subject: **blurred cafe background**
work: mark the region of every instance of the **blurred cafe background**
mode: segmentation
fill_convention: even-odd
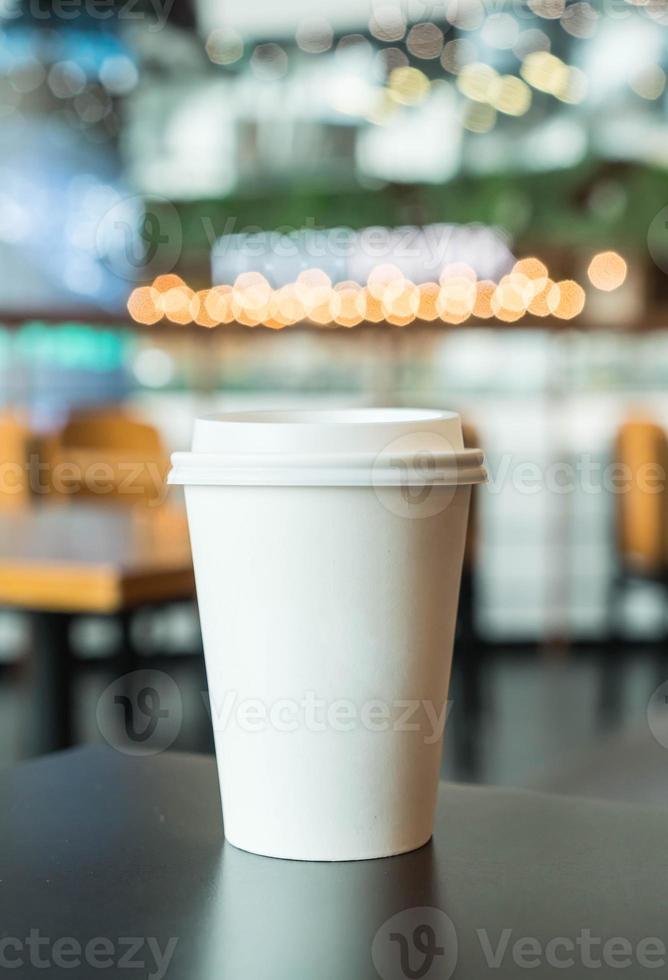
[[[465,421],[467,439],[486,450],[491,483],[476,492],[465,565],[443,773],[451,778],[668,803],[666,705],[668,673],[668,289],[668,0],[327,0],[315,5],[299,0],[0,0],[0,764],[109,736],[105,707],[123,704],[123,675],[148,670],[147,725],[158,704],[178,718],[167,739],[172,749],[212,750],[201,648],[181,496],[163,485],[171,450],[187,448],[194,416],[215,411],[275,407],[414,405],[456,409]],[[153,751],[138,739],[122,751]]]

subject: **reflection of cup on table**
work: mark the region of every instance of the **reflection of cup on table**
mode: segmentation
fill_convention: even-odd
[[[175,453],[170,481],[185,486],[221,786],[226,837],[238,847],[272,856],[318,860],[349,860],[396,854],[425,844],[432,831],[470,487],[486,478],[480,450],[464,450],[458,415],[428,410],[372,409],[343,411],[254,412],[197,419],[192,453]]]
[[[327,863],[294,861],[282,862],[268,861],[224,845],[206,908],[197,920],[197,930],[203,935],[197,947],[201,954],[197,976],[257,980],[294,980],[303,976],[320,980],[362,980],[370,977],[407,980],[400,964],[402,933],[410,943],[411,965],[424,966],[425,956],[412,946],[416,915],[434,925],[435,940],[444,951],[434,958],[433,971],[419,975],[446,980],[453,975],[457,957],[457,939],[446,918],[451,902],[438,878],[438,862],[432,845],[387,861]]]

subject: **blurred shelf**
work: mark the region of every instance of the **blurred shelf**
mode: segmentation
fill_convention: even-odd
[[[433,334],[474,329],[525,330],[548,330],[555,333],[563,333],[572,329],[590,332],[610,331],[620,335],[635,334],[668,329],[668,309],[655,308],[639,319],[624,326],[608,326],[604,323],[593,322],[582,316],[567,320],[551,317],[539,318],[525,316],[513,321],[503,321],[495,318],[485,319],[469,319],[457,325],[441,321],[416,320],[405,326],[392,325],[386,322],[374,323],[365,321],[353,327],[316,325],[305,322],[287,326],[279,330],[261,325],[251,327],[235,322],[211,328],[190,324],[176,324],[164,319],[152,325],[138,324],[122,314],[111,314],[92,309],[71,311],[64,310],[15,312],[7,313],[0,310],[0,327],[19,328],[26,324],[37,322],[49,324],[79,324],[97,328],[117,328],[142,333],[184,334],[187,330],[195,336],[220,336],[223,332],[240,336],[251,331],[266,336],[284,331],[330,335],[335,332],[349,335],[385,332],[398,336],[419,331]]]

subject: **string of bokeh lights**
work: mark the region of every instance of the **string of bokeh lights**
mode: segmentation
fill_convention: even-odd
[[[415,283],[405,277],[397,266],[388,263],[375,266],[364,285],[351,280],[334,283],[324,271],[314,268],[303,270],[295,281],[274,289],[260,272],[244,272],[232,283],[194,292],[177,274],[160,275],[150,284],[133,289],[126,308],[135,323],[150,326],[164,320],[179,325],[193,324],[207,328],[231,325],[279,329],[305,323],[315,326],[351,328],[367,322],[403,327],[415,322],[440,322],[457,326],[468,320],[497,320],[508,324],[527,316],[542,318],[551,316],[561,320],[573,320],[583,312],[586,299],[585,288],[573,279],[553,281],[545,264],[534,256],[517,260],[511,272],[498,281],[478,280],[472,267],[460,262],[445,266],[437,282]],[[611,291],[622,285],[627,276],[627,262],[617,252],[607,251],[594,255],[587,270],[589,282],[598,290]]]

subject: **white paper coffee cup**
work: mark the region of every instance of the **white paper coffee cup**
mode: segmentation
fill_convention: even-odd
[[[184,484],[203,636],[226,836],[237,847],[269,856],[310,860],[348,860],[381,857],[415,849],[430,839],[436,798],[458,596],[471,485],[486,480],[481,451],[463,448],[460,419],[454,412],[407,409],[251,412],[197,419],[192,452],[173,454],[170,483]]]

